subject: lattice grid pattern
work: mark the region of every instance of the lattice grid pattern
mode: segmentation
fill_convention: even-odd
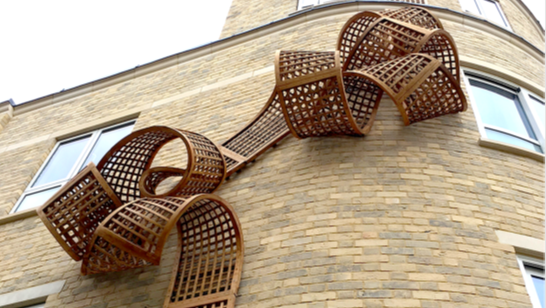
[[[168,198],[155,199],[141,198],[127,204],[105,220],[96,232],[98,237],[91,248],[88,263],[88,273],[93,273],[90,269],[100,268],[104,271],[117,271],[142,266],[148,264],[158,264],[162,250],[161,246],[167,238],[168,234],[165,229],[172,219],[177,219],[176,214],[181,208],[186,200],[185,198],[172,199]],[[106,235],[115,235],[117,241],[108,243],[101,239]],[[133,252],[134,257],[129,259],[127,250]],[[110,263],[117,266],[109,268]]]
[[[182,179],[182,181],[187,180],[182,187],[177,188],[177,191],[168,195],[188,196],[205,193],[211,193],[219,187],[224,179],[226,172],[225,162],[222,154],[217,146],[207,138],[198,134],[187,131],[181,132],[189,143],[194,155],[194,163],[188,166],[189,174],[186,179]]]
[[[398,21],[382,18],[374,23],[365,35],[363,35],[360,41],[349,56],[347,60],[344,64],[344,70],[351,70],[358,69],[377,64],[404,56],[415,51],[420,42],[429,32],[428,30],[411,27]]]
[[[431,35],[424,45],[420,48],[419,53],[427,54],[441,61],[444,65],[450,72],[457,81],[459,81],[459,62],[455,45],[452,38],[446,31],[442,30],[437,30]]]
[[[317,136],[326,136],[346,134],[349,135],[355,135],[359,134],[353,128],[351,119],[348,115],[345,108],[344,100],[342,96],[342,86],[338,81],[338,76],[328,78],[304,84],[288,89],[282,90],[282,95],[285,105],[285,109],[289,123],[291,128],[298,137],[303,138]]]
[[[407,117],[404,117],[404,121],[410,124],[448,114],[457,113],[466,110],[466,103],[463,98],[465,96],[455,80],[443,66],[439,66],[404,102],[403,106]]]
[[[466,107],[466,103],[462,97],[462,93],[457,81],[453,78],[447,69],[436,59],[424,54],[410,54],[408,56],[366,68],[362,70],[349,72],[353,76],[360,76],[369,80],[373,80],[375,84],[379,85],[393,100],[398,107],[406,125],[442,115],[464,111]]]
[[[342,63],[347,59],[351,51],[358,42],[360,37],[371,24],[381,16],[377,13],[367,12],[363,12],[356,15],[349,20],[344,26],[340,33],[338,40],[338,44],[337,48],[340,52],[340,57]]]
[[[180,248],[179,253],[180,257],[175,280],[170,293],[170,302],[174,303],[199,297],[204,301],[209,297],[223,293],[227,295],[232,294],[232,280],[236,279],[237,258],[240,257],[241,243],[236,225],[230,213],[216,202],[211,200],[202,200],[193,204],[189,210],[180,218],[179,231]]]
[[[141,189],[155,195],[157,187],[165,180],[172,177],[183,177],[187,170],[178,168],[164,167],[155,167],[147,170],[143,173],[139,184]]]
[[[425,70],[429,64],[433,62],[437,65],[437,60],[418,54],[409,54],[411,55],[394,60],[365,68],[361,71],[366,73],[367,76],[379,83],[387,87],[384,90],[391,93],[390,95],[396,99],[408,89],[412,87],[419,78],[420,74],[426,73]]]
[[[314,74],[332,69],[339,65],[335,60],[335,53],[333,52],[293,51],[284,51],[277,54],[278,59],[277,61],[278,65],[276,66],[277,72],[277,85],[287,81],[304,76]]]
[[[142,173],[149,168],[155,155],[164,144],[177,137],[175,130],[153,129],[145,129],[140,131],[134,132],[116,144],[102,159],[98,166],[98,168],[105,179],[123,203],[132,201],[140,197],[139,183]]]
[[[94,238],[88,254],[85,255],[82,264],[81,272],[85,275],[99,273],[121,271],[133,268],[137,268],[152,265],[152,263],[146,261],[139,255],[129,252],[123,250],[103,238],[99,236]]]
[[[113,212],[113,211],[122,204],[109,187],[104,181],[92,162],[86,167],[79,174],[70,181],[40,208],[38,210],[38,214],[46,226],[69,255],[76,261],[81,260],[87,251],[87,247],[96,229],[102,220]]]
[[[392,11],[388,11],[388,10],[380,12],[382,16],[398,20],[405,22],[427,29],[431,30],[438,29],[443,29],[441,22],[429,12],[425,9],[417,7],[407,7]],[[419,1],[414,3],[420,3]]]
[[[225,155],[227,174],[229,176],[241,168],[247,163],[252,161],[258,156],[273,146],[289,134],[289,130],[285,122],[278,95],[274,92],[270,97],[266,104],[255,118],[246,126],[222,144],[223,147],[241,156],[237,158]]]
[[[343,76],[347,101],[353,118],[355,119],[357,125],[363,134],[367,133],[371,130],[379,105],[383,92],[380,88],[369,80],[364,78],[360,78],[352,76]]]

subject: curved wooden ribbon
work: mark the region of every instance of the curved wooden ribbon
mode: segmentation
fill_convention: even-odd
[[[345,79],[365,79],[389,95],[398,108],[406,125],[447,114],[457,113],[466,110],[466,102],[462,90],[455,79],[440,61],[428,55],[422,54],[411,54],[404,57],[372,66],[359,70],[344,72]]]
[[[290,133],[288,127],[286,126],[281,105],[279,101],[279,97],[274,90],[267,102],[255,118],[249,122],[246,126],[223,143],[220,148],[225,157],[227,166],[227,176],[231,175],[242,168],[248,163],[253,161],[260,155],[280,141]]]
[[[286,121],[293,135],[300,138],[335,135],[364,135],[371,129],[383,92],[386,91],[396,104],[406,125],[442,115],[466,110],[466,100],[460,87],[458,54],[452,37],[443,29],[440,21],[423,8],[406,8],[395,11],[363,12],[352,17],[344,26],[338,38],[338,52],[288,51],[278,52],[275,60],[277,88]],[[384,83],[386,77],[376,69],[384,70],[398,79]],[[426,69],[421,69],[423,61],[434,60]],[[407,56],[416,53],[429,57]]]
[[[363,35],[368,26],[379,18],[386,17],[411,24],[423,28],[431,30],[438,29],[443,29],[441,22],[429,12],[425,9],[418,7],[407,7],[392,11],[387,10],[383,11],[375,12],[366,11],[356,14],[347,21],[340,32],[337,45],[337,50],[339,50],[342,63],[347,59],[349,54],[356,44],[357,40]]]
[[[281,104],[287,125],[294,136],[298,138],[337,135],[363,135],[370,130],[378,105],[381,93],[371,91],[365,92],[361,90],[366,86],[358,87],[354,83],[347,94],[344,88],[339,56],[339,52],[300,52],[283,51],[277,52],[276,59],[277,92],[280,97]],[[347,96],[352,104],[347,104]]]
[[[209,194],[202,194],[189,197],[141,198],[124,205],[111,214],[97,229],[91,242],[89,253],[85,255],[82,265],[82,274],[88,274],[117,271],[159,264],[163,248],[169,234],[176,224],[178,230],[178,251],[179,261],[175,264],[165,306],[188,300],[199,300],[200,304],[234,301],[241,276],[244,246],[241,226],[233,208],[225,201],[217,196]]]
[[[157,187],[165,180],[172,177],[183,177],[186,172],[186,169],[177,168],[169,167],[154,167],[145,171],[142,175],[139,182],[139,186],[141,193],[142,197],[160,197],[164,195],[161,195],[156,192]]]
[[[251,122],[218,147],[203,135],[162,126],[149,127],[132,133],[113,146],[96,167],[91,163],[42,206],[37,211],[45,225],[71,257],[82,261],[82,274],[118,271],[159,263],[163,248],[170,231],[177,225],[179,235],[178,256],[165,307],[233,307],[242,269],[243,243],[240,223],[232,207],[219,197],[210,194],[220,186],[225,178],[251,162],[290,133],[299,138],[336,135],[363,135],[369,132],[374,121],[383,92],[387,93],[397,106],[406,125],[447,114],[466,110],[466,99],[460,87],[458,54],[452,37],[444,30],[440,21],[424,9],[411,7],[393,11],[363,12],[354,16],[345,24],[338,38],[338,50],[334,52],[284,51],[276,53],[275,68],[277,84],[264,107]],[[187,167],[183,169],[168,167],[151,167],[154,158],[164,145],[177,138],[183,142],[187,151]],[[161,182],[172,177],[179,177],[179,182],[165,193],[155,191]]]
[[[149,197],[157,197],[170,195],[189,196],[201,193],[212,193],[218,188],[225,178],[226,170],[224,158],[217,146],[207,138],[196,133],[163,126],[154,126],[136,131],[121,140],[108,151],[97,166],[106,181],[123,202],[133,201],[143,195]],[[187,153],[187,166],[183,173],[179,183],[166,193],[157,196],[139,188],[139,183],[145,171],[149,169],[155,156],[164,145],[177,138],[184,143]]]
[[[226,175],[225,161],[218,147],[205,137],[194,133],[162,126],[154,126],[133,132],[111,148],[96,167],[91,163],[70,181],[43,205],[37,209],[38,215],[63,248],[75,260],[79,260],[87,253],[89,241],[100,223],[116,209],[126,202],[140,199],[142,189],[144,196],[156,197],[155,193],[147,191],[145,186],[138,187],[142,176],[149,169],[156,154],[165,144],[176,138],[182,139],[186,147],[188,165],[181,175],[181,180],[169,191],[158,196],[172,195],[187,196],[203,193],[212,193],[220,186]]]
[[[122,204],[122,203],[104,179],[93,163],[91,162],[43,205],[37,209],[38,215],[48,229],[64,250],[76,261],[81,260],[87,252],[87,248],[92,237],[99,224]]]

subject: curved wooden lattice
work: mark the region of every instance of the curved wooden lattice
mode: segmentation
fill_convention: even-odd
[[[218,196],[202,194],[190,198],[170,197],[157,199],[143,198],[131,202],[120,208],[106,219],[96,231],[90,246],[90,252],[85,256],[82,266],[82,274],[89,274],[124,270],[159,263],[163,247],[172,228],[177,225],[179,237],[178,251],[179,261],[175,265],[165,307],[181,302],[189,303],[195,302],[201,305],[212,305],[216,303],[229,303],[233,305],[241,276],[244,248],[240,224],[232,207]]]
[[[283,111],[289,128],[294,135],[300,138],[335,135],[363,135],[369,131],[373,117],[377,109],[377,100],[381,96],[373,95],[368,98],[362,90],[353,87],[350,96],[352,104],[348,106],[344,89],[339,58],[339,52],[295,52],[283,51],[277,53],[276,61],[277,91],[281,99]]]
[[[278,95],[274,91],[265,105],[256,117],[242,129],[222,144],[221,150],[226,159],[227,169],[227,177],[244,167],[248,162],[252,162],[257,157],[270,148],[289,134],[284,118]]]
[[[38,215],[55,238],[66,252],[76,261],[81,260],[87,252],[88,245],[93,235],[99,224],[117,208],[123,204],[114,193],[98,171],[93,163],[91,163],[81,171],[65,185],[41,207],[37,211]]]
[[[458,54],[453,40],[434,16],[423,8],[405,8],[396,11],[364,12],[355,15],[344,25],[338,39],[339,57],[337,52],[283,51],[277,54],[276,63],[277,90],[287,123],[293,135],[300,138],[335,135],[364,135],[371,129],[383,92],[387,92],[397,106],[406,125],[439,116],[466,110],[466,100],[460,88]],[[430,60],[430,66],[423,67],[423,63]]]
[[[205,137],[192,132],[161,126],[153,126],[132,133],[119,142],[102,158],[97,167],[105,179],[119,197],[122,202],[129,202],[142,196],[151,197],[158,197],[174,195],[187,196],[202,193],[211,193],[217,189],[225,177],[226,169],[224,159],[219,149],[215,144]],[[147,185],[139,186],[139,182],[149,183],[147,179],[141,179],[144,172],[149,169],[155,156],[164,145],[178,137],[184,143],[188,155],[186,170],[179,169],[181,178],[178,184],[167,192],[160,194],[155,194],[155,186],[152,191]],[[145,175],[154,177],[151,171]],[[163,174],[162,179],[166,179]]]
[[[363,135],[369,133],[384,91],[391,98],[398,108],[406,125],[443,115],[466,110],[466,101],[460,86],[458,55],[453,39],[443,28],[441,22],[424,9],[411,7],[393,11],[363,12],[354,16],[345,24],[338,38],[338,50],[333,52],[295,51],[279,51],[275,58],[276,87],[264,107],[250,123],[219,147],[201,134],[160,126],[146,128],[132,133],[113,146],[96,167],[91,163],[36,211],[55,238],[71,257],[82,261],[82,274],[89,274],[125,270],[159,263],[164,245],[170,232],[176,224],[179,233],[178,258],[164,307],[233,307],[242,269],[243,242],[240,224],[232,207],[219,197],[210,194],[218,188],[226,177],[241,169],[290,133],[299,138],[336,135]],[[160,148],[174,139],[181,139],[187,151],[186,168],[150,167]],[[157,188],[165,181],[174,179],[176,184],[161,194]]]
[[[405,57],[365,68],[365,69],[346,72],[344,76],[348,80],[364,78],[389,95],[400,111],[406,125],[446,114],[456,113],[464,109],[463,99],[464,95],[456,80],[439,60],[424,54],[411,54]]]

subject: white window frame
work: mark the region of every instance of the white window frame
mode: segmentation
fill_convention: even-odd
[[[469,1],[474,1],[475,4],[476,2],[476,8],[477,6],[479,11],[478,13],[480,17],[496,25],[498,25],[511,31],[512,31],[512,29],[508,20],[504,14],[504,12],[502,9],[498,0],[471,0]],[[504,25],[499,24],[492,20],[487,18],[483,13],[485,10],[482,5],[480,1],[487,1],[492,2],[496,5],[501,17],[503,22],[504,22]],[[461,3],[461,8],[464,12],[469,13],[476,16],[476,12],[474,12],[468,9],[468,7],[465,7],[465,3],[463,0],[459,0],[460,5]]]
[[[538,95],[533,94],[526,90],[514,84],[490,75],[470,69],[463,69],[463,77],[467,93],[469,94],[471,104],[478,126],[479,131],[482,138],[488,140],[493,140],[488,138],[485,130],[486,128],[501,132],[502,133],[513,136],[532,143],[540,147],[543,153],[535,152],[541,154],[546,154],[544,126],[540,124],[537,113],[530,107],[529,100],[531,100],[531,96],[544,104],[544,99],[540,99]],[[537,140],[529,138],[499,127],[484,124],[481,119],[477,103],[472,92],[472,87],[470,84],[470,79],[474,79],[478,81],[501,89],[516,95],[521,105],[533,132],[537,138]],[[519,146],[505,143],[513,147],[520,148]],[[527,151],[531,151],[533,150],[523,149]]]
[[[83,164],[94,147],[103,131],[111,130],[134,124],[136,120],[131,120],[120,123],[78,135],[77,136],[61,140],[58,140],[55,146],[34,176],[33,178],[10,212],[10,214],[16,213],[20,205],[27,195],[38,193],[56,187],[61,187],[78,173],[81,169]],[[32,187],[53,156],[56,152],[60,145],[69,142],[84,138],[90,136],[90,139],[80,154],[66,178],[35,187]]]
[[[523,255],[517,255],[517,261],[523,276],[526,288],[528,293],[530,297],[533,308],[542,308],[541,304],[531,277],[531,275],[538,276],[545,278],[544,271],[544,260],[534,258]],[[538,270],[530,269],[526,268],[526,265],[536,268],[542,268],[542,273]]]

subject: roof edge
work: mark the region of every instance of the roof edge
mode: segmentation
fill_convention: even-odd
[[[299,19],[306,21],[323,17],[325,12],[337,11],[341,13],[358,12],[365,9],[395,8],[408,5],[407,3],[378,0],[367,1],[355,0],[346,2],[325,4],[295,13],[289,16],[240,33],[161,58],[157,60],[114,74],[55,93],[50,94],[15,105],[12,100],[9,100],[18,114],[30,110],[34,110],[43,106],[68,100],[87,92],[91,92],[153,72],[194,59],[214,53],[270,33],[278,31],[291,26]],[[501,31],[505,34],[519,41],[543,58],[545,53],[524,38],[514,33],[483,19],[447,8],[429,5],[413,4],[413,5],[427,8],[440,13],[457,15],[463,19],[468,18],[483,24],[483,28],[493,31]]]

